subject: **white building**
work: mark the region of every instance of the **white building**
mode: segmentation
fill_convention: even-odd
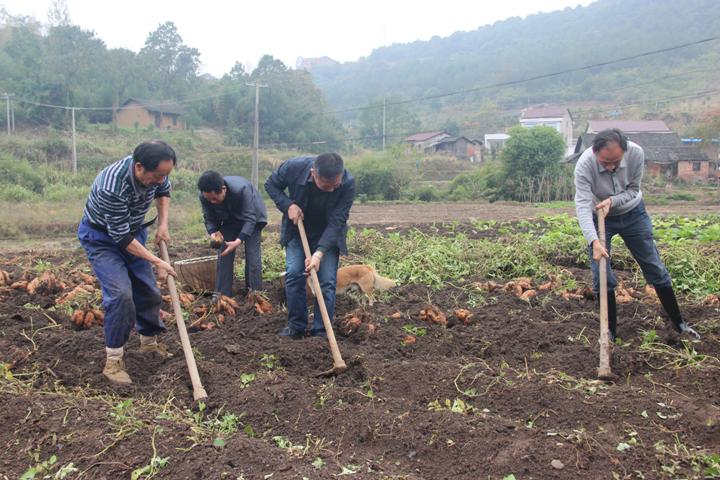
[[[530,107],[521,111],[520,122],[523,127],[529,128],[541,125],[552,127],[558,131],[565,140],[567,153],[571,153],[574,149],[575,143],[573,139],[573,120],[569,110],[565,107],[541,106],[543,107]]]
[[[503,147],[505,143],[510,137],[510,135],[503,133],[493,133],[489,134],[484,134],[484,144],[486,149],[491,152],[498,152]]]

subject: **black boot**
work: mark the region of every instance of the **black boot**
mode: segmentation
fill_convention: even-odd
[[[686,333],[690,336],[696,339],[700,339],[700,335],[685,322],[682,318],[677,300],[672,286],[660,287],[655,286],[655,290],[664,309],[671,321],[675,330],[679,333]]]
[[[613,343],[615,342],[617,334],[617,309],[615,293],[614,289],[608,291],[608,320],[610,341]]]

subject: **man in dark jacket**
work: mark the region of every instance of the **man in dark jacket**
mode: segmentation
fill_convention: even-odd
[[[247,179],[239,176],[224,176],[214,171],[206,171],[200,177],[198,185],[205,226],[213,242],[219,245],[215,292],[228,296],[232,295],[233,274],[235,254],[236,249],[243,243],[245,250],[245,282],[249,291],[262,290],[261,232],[267,223],[267,215],[265,206],[260,194]]]
[[[279,334],[297,339],[303,336],[307,327],[306,277],[312,268],[317,271],[328,314],[332,320],[334,312],[336,279],[340,253],[347,254],[346,236],[349,213],[355,196],[355,180],[345,169],[342,158],[337,153],[326,153],[315,157],[299,157],[290,159],[281,164],[265,183],[266,191],[283,214],[280,243],[286,248],[286,275],[285,284],[288,312],[288,324]],[[306,259],[297,226],[299,218],[303,219],[312,255],[311,259]],[[325,330],[316,300],[314,312],[314,321],[311,331],[312,336],[325,336]]]

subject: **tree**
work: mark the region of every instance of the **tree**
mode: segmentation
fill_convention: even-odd
[[[536,185],[538,179],[551,179],[558,175],[563,169],[562,161],[565,150],[565,144],[563,138],[554,128],[545,126],[538,126],[531,128],[516,126],[509,131],[510,136],[502,150],[500,156],[504,171],[505,185],[503,189],[506,196],[516,199],[522,199],[525,192],[520,192],[527,185]]]
[[[198,50],[185,45],[173,22],[164,22],[154,31],[149,34],[144,46],[139,53],[139,57],[149,72],[153,74],[156,81],[156,86],[160,94],[171,97],[173,93],[184,93],[188,90],[188,86],[195,80],[200,64],[200,54]]]
[[[68,26],[72,25],[68,6],[66,0],[53,0],[53,1],[48,11],[48,22],[52,27],[64,26]]]

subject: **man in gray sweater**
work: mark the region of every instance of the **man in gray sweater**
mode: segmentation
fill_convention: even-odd
[[[246,178],[238,176],[223,176],[215,171],[206,171],[200,177],[198,185],[205,226],[213,242],[219,245],[216,282],[216,292],[227,296],[232,296],[232,290],[235,250],[244,243],[245,255],[245,278],[246,286],[249,291],[262,290],[261,232],[267,223],[267,213],[262,197]]]
[[[619,129],[609,129],[596,134],[593,145],[580,156],[575,169],[575,203],[578,220],[589,249],[594,290],[597,296],[599,289],[599,260],[603,257],[610,259],[611,240],[618,233],[640,267],[647,282],[654,286],[661,303],[676,331],[687,334],[698,340],[700,335],[683,320],[668,271],[661,259],[653,238],[652,223],[645,209],[640,187],[643,174],[645,157],[643,149],[638,145],[628,140]],[[618,283],[608,263],[608,316],[611,341],[615,341],[617,330],[617,316],[614,290]],[[596,210],[606,214],[606,249],[602,246],[598,238]]]

